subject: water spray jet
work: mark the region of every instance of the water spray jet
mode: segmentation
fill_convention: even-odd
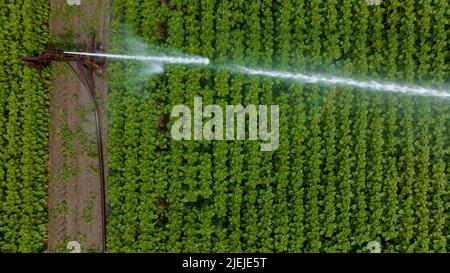
[[[208,58],[200,57],[181,56],[159,55],[143,56],[145,55],[131,55],[109,54],[96,53],[76,52],[72,52],[66,51],[63,53],[74,55],[87,56],[107,58],[115,59],[130,60],[149,62],[154,62],[164,64],[168,64],[201,65],[209,65],[210,61]]]
[[[267,70],[263,70],[242,66],[222,66],[223,69],[231,73],[239,73],[251,76],[267,77],[294,81],[308,84],[337,85],[346,86],[368,90],[373,90],[383,92],[390,92],[417,95],[450,98],[450,94],[446,91],[418,86],[412,86],[402,85],[394,83],[371,80],[359,80],[348,78],[317,74],[294,73],[287,71]],[[164,65],[170,64],[210,66],[211,62],[208,58],[197,56],[175,56],[162,54],[160,55],[131,55],[109,54],[78,52],[71,52],[67,51],[63,53],[73,55],[86,56],[124,60],[132,60],[152,63],[149,69],[150,74],[159,74],[164,72]]]
[[[373,80],[369,80],[365,81],[333,76],[328,76],[317,74],[312,74],[294,73],[286,71],[259,70],[241,66],[242,67],[234,67],[234,70],[247,75],[267,77],[297,81],[303,83],[312,84],[337,85],[353,87],[370,90],[374,90],[384,92],[389,92],[409,94],[450,98],[450,93],[443,90],[434,89],[417,86],[409,86],[386,82],[381,82]]]

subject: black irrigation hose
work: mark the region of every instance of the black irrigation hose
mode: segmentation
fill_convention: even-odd
[[[107,219],[106,198],[106,184],[105,177],[104,162],[103,147],[102,134],[100,122],[100,115],[97,103],[96,102],[95,111],[96,116],[97,138],[97,142],[99,157],[100,174],[100,178],[101,188],[100,187],[101,195],[101,199],[102,221],[102,252],[107,252],[106,238],[107,228],[107,224],[106,217]]]
[[[107,236],[107,222],[106,193],[106,183],[105,176],[103,147],[102,134],[100,119],[100,113],[97,101],[95,95],[95,88],[93,78],[93,71],[89,70],[87,77],[88,81],[89,91],[92,101],[94,105],[95,117],[97,136],[97,143],[99,160],[100,174],[100,185],[101,201],[102,223],[102,251],[104,254],[107,250],[107,242],[106,244]]]
[[[92,102],[94,106],[95,118],[97,137],[97,144],[99,160],[100,174],[100,187],[101,203],[102,225],[102,251],[104,254],[107,250],[107,219],[106,196],[106,186],[104,162],[103,146],[101,125],[100,120],[100,113],[98,105],[95,94],[95,87],[93,74],[93,70],[86,68],[82,62],[78,62],[79,73],[71,66],[74,71],[79,77],[80,81],[84,84],[91,98]],[[83,81],[82,74],[86,70],[85,81]]]

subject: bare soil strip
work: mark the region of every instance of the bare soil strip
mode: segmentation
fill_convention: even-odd
[[[51,119],[50,125],[49,156],[49,190],[48,195],[49,220],[47,246],[50,252],[57,252],[66,251],[65,246],[68,241],[79,241],[83,252],[97,252],[101,250],[101,218],[100,187],[93,105],[86,89],[67,65],[58,64],[52,67],[53,77],[51,93],[50,111]],[[50,30],[52,39],[63,46],[73,48],[59,48],[65,50],[84,49],[91,41],[92,33],[96,33],[97,42],[102,44],[106,52],[108,48],[108,33],[110,0],[81,0],[81,6],[68,6],[65,0],[51,0]],[[105,102],[108,94],[107,71],[103,68],[103,75],[95,77],[96,91],[102,110],[102,126],[105,152],[107,145],[107,122]],[[71,40],[82,48],[71,45]]]

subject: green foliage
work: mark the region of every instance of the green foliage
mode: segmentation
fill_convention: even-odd
[[[61,201],[63,202],[58,203],[54,208],[50,210],[49,215],[50,219],[53,219],[61,216],[66,217],[64,216],[69,216],[72,212],[72,211],[69,207],[66,201]]]
[[[0,7],[0,139],[0,252],[38,252],[43,251],[46,238],[47,220],[47,207],[48,127],[48,71],[38,72],[23,65],[19,58],[23,56],[32,56],[42,51],[47,39],[48,1],[39,0],[35,1],[26,0],[22,1],[1,1]]]
[[[59,171],[59,177],[62,182],[66,183],[66,184],[71,182],[75,177],[79,176],[80,172],[80,169],[72,163],[64,163]]]
[[[91,224],[92,222],[92,214],[94,207],[96,199],[95,196],[92,196],[85,204],[85,206],[82,212],[82,216],[81,216],[83,220],[86,224]]]
[[[372,241],[380,242],[383,252],[448,252],[449,225],[448,186],[448,117],[450,109],[448,103],[402,95],[375,93],[340,86],[322,87],[233,74],[220,70],[167,66],[164,74],[150,76],[143,85],[135,79],[136,65],[113,62],[110,66],[109,131],[109,155],[110,163],[109,192],[111,203],[108,244],[112,252],[367,252],[367,244]],[[209,57],[213,62],[285,70],[304,71],[315,70],[355,77],[388,80],[420,80],[425,84],[445,85],[449,71],[447,45],[448,1],[409,1],[387,0],[380,5],[367,6],[366,1],[242,0],[231,1],[203,0],[188,1],[172,0],[167,4],[156,1],[133,1],[113,0],[111,40],[112,52],[125,51],[120,34],[123,20],[146,41],[164,47]],[[258,149],[260,142],[216,141],[174,141],[168,131],[158,129],[158,120],[180,102],[192,107],[195,96],[202,96],[205,104],[243,104],[280,105],[280,148],[272,153],[261,153]],[[12,166],[10,172],[4,171],[4,177],[15,177]],[[13,94],[9,99],[13,105],[17,99]],[[11,122],[10,127],[15,128],[18,124]],[[167,129],[174,122],[169,119]],[[11,161],[13,167],[20,163]],[[12,139],[18,136],[6,134]]]

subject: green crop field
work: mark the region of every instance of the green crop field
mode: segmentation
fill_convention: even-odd
[[[48,73],[40,73],[33,69],[24,66],[19,57],[41,53],[47,40],[48,1],[38,0],[27,0],[21,1],[5,0],[0,3],[0,177],[0,252],[35,252],[44,250],[44,245],[46,236],[47,220],[46,208],[47,204],[47,178],[48,154],[47,150],[48,134]]]
[[[109,96],[100,106],[108,110],[107,172],[108,188],[107,246],[109,252],[217,253],[277,253],[370,252],[369,246],[374,243],[384,252],[448,252],[450,236],[450,98],[379,91],[341,84],[303,83],[298,81],[238,73],[236,68],[247,67],[262,71],[331,75],[375,85],[375,81],[428,88],[450,92],[450,5],[448,0],[383,0],[380,5],[368,5],[365,0],[112,0],[108,52],[112,54],[143,54],[144,50],[209,58],[210,66],[171,64],[147,67],[134,61],[110,60],[103,78],[109,80]],[[49,131],[50,69],[38,71],[24,65],[19,57],[39,55],[49,44],[49,12],[52,1],[36,0],[1,0],[0,5],[0,252],[48,252],[49,209]],[[272,151],[261,151],[262,140],[175,140],[172,130],[178,119],[170,116],[181,103],[192,110],[200,96],[204,105],[244,105],[279,105],[279,145]],[[93,252],[100,248],[100,208],[98,195],[90,194],[88,206],[76,208],[83,213],[84,222],[70,222],[94,232],[60,240],[63,250],[68,240],[91,240]],[[80,24],[86,32],[82,35],[74,32],[60,33],[61,45],[76,45],[68,37],[88,36],[95,32],[95,26]],[[63,200],[59,204],[63,219],[78,219],[72,204]],[[71,7],[65,15],[83,19],[81,7]],[[97,165],[90,165],[90,171],[98,177]],[[68,130],[74,144],[79,136]],[[94,18],[100,25],[106,18]],[[97,178],[90,185],[97,188]],[[93,2],[81,1],[87,6]]]
[[[108,246],[112,252],[367,252],[367,244],[372,241],[380,242],[383,252],[448,252],[449,226],[449,174],[448,163],[450,103],[442,99],[377,92],[339,86],[322,87],[316,84],[301,84],[265,78],[257,78],[197,67],[168,66],[164,74],[140,79],[133,64],[115,64],[110,66],[110,164],[109,191],[111,206],[108,228]],[[368,6],[365,1],[238,0],[228,1],[205,0],[185,1],[177,0],[163,1],[115,0],[112,8],[111,45],[115,53],[128,52],[123,36],[123,24],[150,44],[207,57],[216,62],[226,62],[268,69],[337,73],[347,76],[444,86],[449,84],[449,48],[448,44],[449,10],[448,1],[383,1],[381,6]],[[168,116],[175,105],[182,103],[192,106],[195,97],[202,97],[205,104],[225,105],[230,104],[276,104],[280,106],[280,146],[275,152],[261,152],[257,141],[174,141],[169,132],[174,119],[170,119],[165,130],[159,124],[162,118]]]

